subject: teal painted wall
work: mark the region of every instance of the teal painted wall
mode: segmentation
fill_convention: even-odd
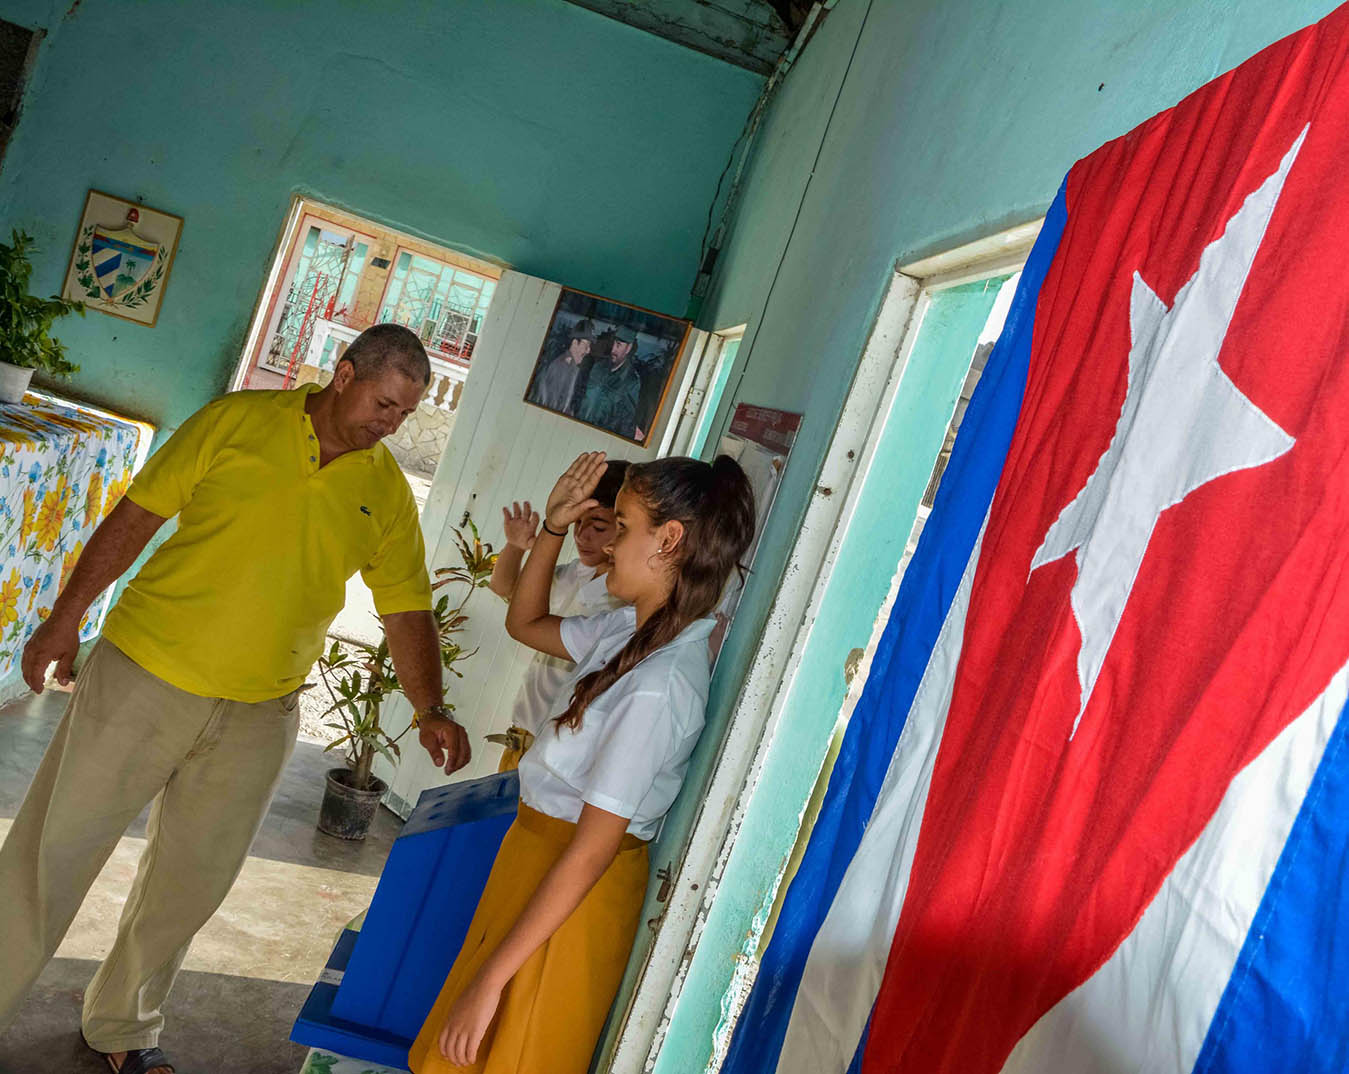
[[[781,87],[761,130],[702,323],[707,327],[749,324],[720,420],[723,427],[736,401],[804,412],[806,416],[748,589],[714,680],[708,726],[723,726],[742,682],[893,266],[1042,215],[1071,163],[1277,39],[1323,16],[1337,5],[1331,0],[1040,0],[840,0]],[[791,697],[711,909],[656,1068],[658,1074],[688,1074],[705,1069],[735,964],[753,920],[771,900],[773,880],[789,854],[844,696],[841,666],[850,648],[865,645],[898,558],[893,530],[906,532],[914,514],[908,500],[875,518],[856,554],[841,562],[832,579],[840,595],[816,622],[805,661],[818,671]],[[915,464],[903,425],[927,412],[921,405],[894,427],[893,466],[925,468],[933,456]],[[666,828],[688,823],[702,788],[690,785]],[[935,385],[924,401],[937,409],[946,399]]]
[[[59,333],[84,369],[64,391],[172,427],[228,385],[292,193],[308,194],[403,230],[561,283],[682,315],[717,178],[764,79],[559,0],[417,0],[294,2],[0,0],[0,17],[47,30],[18,130],[0,169],[0,222],[29,229],[42,245],[34,284],[48,293],[60,287],[87,188],[101,189],[186,218],[158,324],[151,329],[95,313],[63,322]]]

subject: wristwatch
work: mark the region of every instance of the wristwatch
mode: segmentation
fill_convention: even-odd
[[[453,720],[453,707],[443,703],[439,703],[414,712],[413,721],[414,726],[420,726],[422,719],[426,717],[438,717]]]

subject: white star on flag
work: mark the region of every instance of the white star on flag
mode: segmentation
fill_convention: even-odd
[[[1273,174],[1243,202],[1220,237],[1204,249],[1195,275],[1180,289],[1170,310],[1135,271],[1131,299],[1131,348],[1128,358],[1126,395],[1112,440],[1087,482],[1050,527],[1032,560],[1031,571],[1074,551],[1078,572],[1069,599],[1081,636],[1077,665],[1081,701],[1069,738],[1075,735],[1100,673],[1160,515],[1205,484],[1223,475],[1268,463],[1288,451],[1295,441],[1235,386],[1217,362],[1230,322],[1287,176],[1307,134],[1305,127]]]

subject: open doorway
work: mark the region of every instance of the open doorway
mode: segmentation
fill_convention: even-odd
[[[311,382],[326,383],[347,345],[371,324],[394,321],[413,329],[426,345],[432,366],[432,384],[421,407],[387,443],[421,499],[445,447],[482,323],[500,278],[501,268],[309,199],[295,198],[284,226],[279,247],[258,306],[232,387],[236,389],[284,389]]]
[[[694,457],[703,457],[722,404],[747,326],[739,326],[697,334],[693,349],[693,356],[679,390],[680,407],[676,419],[671,422],[661,446],[661,454],[684,454]]]
[[[420,406],[385,443],[406,476],[420,508],[424,506],[433,475],[449,440],[482,324],[499,283],[501,268],[311,199],[296,196],[287,215],[231,387],[235,390],[291,389],[307,383],[327,384],[348,344],[367,327],[393,321],[411,328],[425,343],[432,368],[431,384]],[[342,640],[377,642],[381,633],[370,595],[358,577],[349,582],[346,606],[330,632]]]

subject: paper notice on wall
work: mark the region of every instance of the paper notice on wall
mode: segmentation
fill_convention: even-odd
[[[803,415],[739,403],[728,431],[721,439],[718,451],[735,459],[745,471],[753,489],[756,508],[755,534],[743,565],[752,570],[759,543],[785,470],[788,457],[801,423]],[[744,583],[738,574],[733,577],[716,612],[717,624],[710,641],[712,658],[714,663],[743,591]]]

